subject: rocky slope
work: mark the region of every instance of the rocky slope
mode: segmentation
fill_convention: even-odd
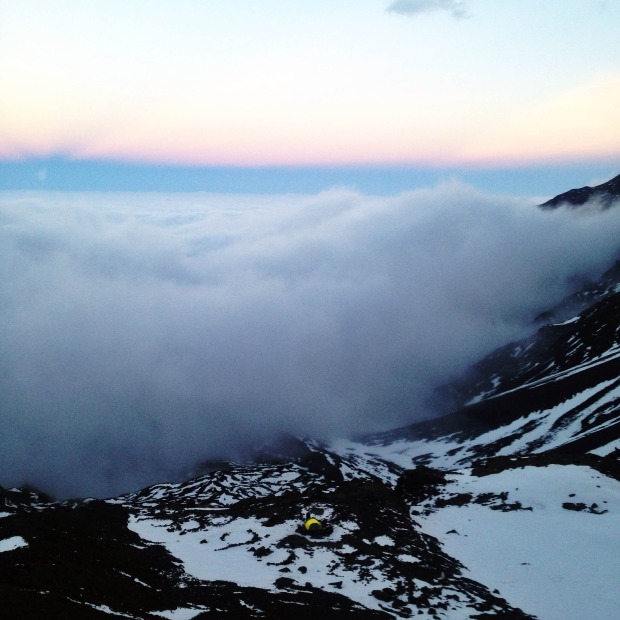
[[[573,189],[559,195],[540,205],[543,208],[555,208],[564,205],[571,207],[578,207],[590,201],[595,201],[604,208],[608,208],[620,198],[620,174],[609,181],[593,187],[587,186],[581,188]]]

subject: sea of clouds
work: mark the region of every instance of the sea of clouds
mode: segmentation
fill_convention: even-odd
[[[433,391],[493,348],[531,332],[533,316],[560,300],[582,278],[599,275],[619,255],[620,209],[539,210],[533,201],[488,195],[455,182],[390,197],[378,197],[337,189],[314,195],[261,195],[65,193],[3,193],[0,202],[0,485],[29,483],[61,496],[114,494],[163,480],[203,459],[225,457],[284,433],[328,438],[404,425],[440,413]]]

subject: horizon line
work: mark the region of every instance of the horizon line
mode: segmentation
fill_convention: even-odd
[[[72,159],[56,155],[48,157],[31,157],[19,159],[0,159],[0,191],[71,191],[190,192],[270,194],[287,193],[316,193],[330,189],[343,188],[370,194],[389,195],[451,181],[459,181],[488,192],[526,196],[552,196],[572,188],[599,184],[619,174],[620,162],[602,160],[484,165],[437,165],[422,163],[377,164],[255,165],[190,165],[102,159]]]

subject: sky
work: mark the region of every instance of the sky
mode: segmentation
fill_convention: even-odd
[[[620,3],[610,0],[319,0],[313,2],[220,0],[88,0],[0,0],[0,189],[160,189],[162,176],[173,191],[318,191],[339,185],[376,193],[394,193],[455,177],[488,190],[551,196],[569,187],[602,182],[616,175],[620,158]]]
[[[446,411],[436,391],[496,347],[532,333],[537,327],[534,319],[619,258],[620,208],[542,211],[529,199],[496,196],[455,181],[391,196],[374,196],[339,188],[307,195],[116,192],[5,192],[0,198],[0,485],[9,487],[28,483],[59,496],[108,496],[186,475],[196,463],[211,458],[234,458],[286,433],[326,440],[407,425]]]

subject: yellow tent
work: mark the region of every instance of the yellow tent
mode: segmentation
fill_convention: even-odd
[[[321,529],[321,525],[319,521],[315,518],[310,518],[305,522],[304,526],[307,531]]]

